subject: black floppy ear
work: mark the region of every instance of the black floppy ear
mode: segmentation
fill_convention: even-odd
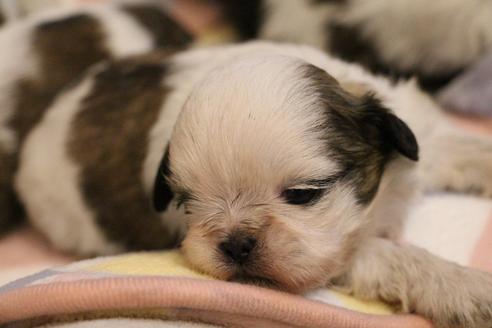
[[[363,102],[366,112],[364,119],[378,128],[381,134],[380,146],[381,146],[385,152],[396,151],[413,161],[418,161],[419,157],[419,147],[415,136],[407,124],[382,105],[379,100],[375,98],[371,93],[363,97]]]
[[[418,161],[419,157],[419,147],[415,136],[407,124],[400,119],[392,113],[386,113],[384,120],[384,134],[387,139],[391,142],[393,146],[399,153],[408,158],[414,161]]]
[[[157,212],[161,212],[166,210],[169,204],[174,197],[174,195],[166,179],[170,175],[169,164],[169,148],[168,146],[160,163],[158,170],[156,174],[153,193],[153,204],[154,208]]]

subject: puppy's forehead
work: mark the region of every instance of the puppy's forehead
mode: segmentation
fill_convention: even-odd
[[[324,117],[322,107],[318,105],[316,97],[310,89],[310,84],[305,74],[305,63],[298,59],[271,55],[236,59],[212,71],[192,92],[177,123],[171,146],[171,163],[173,172],[183,180],[196,181],[205,177],[220,183],[234,183],[248,181],[255,183],[281,185],[295,179],[313,179],[322,178],[336,170],[336,164],[327,157],[326,143],[322,141],[322,131],[319,127]]]

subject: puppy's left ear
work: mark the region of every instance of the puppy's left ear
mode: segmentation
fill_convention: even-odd
[[[388,109],[384,107],[378,99],[374,95],[369,93],[362,97],[362,102],[364,109],[363,120],[368,123],[376,127],[381,133],[380,145],[385,151],[389,152],[395,150],[402,155],[414,161],[418,161],[419,157],[419,147],[415,136],[407,124],[400,119]]]
[[[166,179],[170,175],[169,164],[169,146],[165,152],[158,169],[155,179],[153,194],[153,205],[154,209],[158,212],[162,212],[166,210],[169,204],[173,199],[174,195]]]
[[[360,156],[367,156],[368,152],[360,150],[369,146],[371,150],[377,150],[388,157],[395,151],[413,161],[418,161],[419,147],[414,134],[406,124],[383,105],[366,84],[347,81],[337,81],[325,71],[313,65],[307,65],[306,74],[310,80],[331,114],[331,121],[334,126],[335,130],[346,130],[333,146],[343,152],[347,149],[361,147],[355,151],[364,154]],[[348,138],[347,143],[343,143],[347,135],[354,138]]]

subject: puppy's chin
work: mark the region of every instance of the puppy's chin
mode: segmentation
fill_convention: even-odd
[[[243,283],[256,286],[269,288],[273,289],[284,290],[286,287],[280,284],[276,281],[272,279],[266,278],[260,276],[250,275],[242,273],[238,273],[231,277],[230,281],[236,282]]]
[[[326,275],[321,275],[317,277],[313,276],[308,277],[304,274],[299,274],[294,270],[283,272],[271,272],[260,270],[255,271],[239,270],[227,280],[235,282],[243,283],[256,286],[269,288],[294,293],[300,293],[326,285],[327,282]]]
[[[222,280],[239,282],[296,293],[300,293],[326,285],[328,281],[341,273],[343,267],[342,263],[347,263],[346,254],[329,252],[314,254],[307,249],[303,242],[288,234],[288,232],[276,229],[275,238],[271,236],[263,238],[258,249],[252,259],[242,264],[233,263],[217,250],[218,238],[214,238],[213,234],[204,234],[200,228],[190,227],[186,238],[182,244],[182,251],[190,263],[198,270]]]

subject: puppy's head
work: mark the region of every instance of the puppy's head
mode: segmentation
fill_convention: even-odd
[[[260,279],[294,292],[322,285],[345,269],[359,240],[370,222],[365,214],[377,192],[381,177],[388,162],[400,156],[417,161],[417,142],[408,127],[370,95],[357,97],[346,92],[328,73],[298,59],[279,56],[237,59],[210,73],[192,92],[175,127],[171,143],[160,170],[187,213],[188,233],[182,245],[185,256],[198,268],[221,279]],[[156,205],[161,196],[156,188]]]

